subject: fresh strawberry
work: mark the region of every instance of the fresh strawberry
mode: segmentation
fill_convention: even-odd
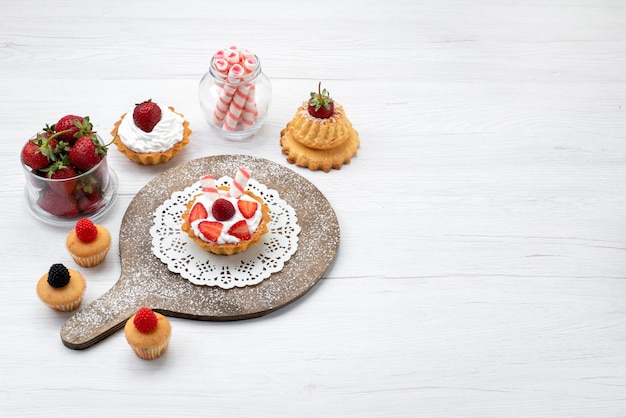
[[[96,171],[88,175],[84,176],[80,178],[78,186],[77,185],[77,190],[86,194],[91,194],[99,190],[101,185],[103,181],[100,177]]]
[[[198,225],[199,230],[206,239],[213,242],[217,242],[221,233],[223,226],[223,224],[219,222],[205,221],[201,221]]]
[[[57,138],[67,142],[72,145],[76,140],[75,135],[81,131],[81,127],[83,127],[84,118],[80,116],[73,115],[69,114],[71,115],[66,115],[60,118],[56,124],[52,128],[57,134],[58,132]],[[92,129],[90,125],[89,130]]]
[[[37,134],[36,137],[26,142],[21,154],[22,162],[34,170],[40,170],[50,165],[53,161],[57,160],[61,150],[57,140],[51,137],[49,133],[44,131]]]
[[[158,319],[155,314],[151,309],[145,307],[141,307],[137,312],[134,318],[133,323],[136,329],[142,333],[149,333],[153,331],[157,328],[158,323]]]
[[[60,181],[50,182],[50,187],[60,194],[71,194],[76,187],[77,179],[72,179],[78,175],[78,174],[72,166],[66,165],[62,162],[56,162],[52,164],[47,172],[47,177],[53,180],[58,180]]]
[[[188,222],[191,223],[199,219],[206,219],[208,215],[208,213],[205,207],[202,203],[196,203],[192,208],[189,215]]]
[[[76,234],[79,240],[86,243],[94,241],[96,239],[98,232],[97,228],[90,219],[86,218],[80,218],[76,223],[75,228]]]
[[[162,112],[160,107],[150,99],[136,105],[133,112],[133,120],[136,126],[146,132],[151,132],[160,120],[162,116]]]
[[[248,219],[252,217],[255,213],[259,204],[256,202],[245,200],[238,200],[237,204],[239,209],[239,210],[244,217],[244,218]]]
[[[225,221],[233,217],[235,213],[235,208],[231,202],[223,198],[219,198],[212,204],[212,213],[215,219],[219,221]]]
[[[232,225],[228,230],[228,234],[240,239],[241,240],[249,240],[251,236],[249,228],[245,220],[241,220]]]
[[[318,118],[324,119],[328,118],[332,116],[334,112],[334,104],[333,99],[329,96],[329,92],[325,89],[321,90],[321,81],[318,85],[318,92],[311,92],[310,95],[311,97],[308,102],[308,111],[311,116]]]
[[[40,147],[35,139],[27,141],[22,150],[21,157],[23,164],[29,167],[33,170],[40,170],[45,168],[50,165],[50,160],[40,151]]]
[[[42,209],[51,214],[57,216],[69,217],[78,215],[79,211],[77,201],[74,196],[56,193],[53,189],[46,189],[40,197],[37,203]]]
[[[103,145],[93,136],[84,136],[76,141],[69,154],[69,163],[79,170],[86,171],[92,168],[99,163],[107,153],[107,148]]]
[[[46,173],[46,177],[52,180],[60,180],[58,181],[53,181],[49,182],[51,188],[56,192],[62,194],[71,194],[76,186],[77,180],[73,178],[79,175],[74,168],[69,164],[69,160],[67,156],[64,156],[60,161],[56,161],[49,166],[41,170],[42,172]]]
[[[78,193],[78,205],[80,213],[93,213],[100,209],[104,204],[103,196],[101,190],[94,187],[93,191],[88,193],[84,191]]]

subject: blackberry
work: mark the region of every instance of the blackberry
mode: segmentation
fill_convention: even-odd
[[[61,288],[65,286],[69,283],[70,279],[70,274],[67,268],[62,264],[58,263],[52,265],[49,270],[47,280],[50,285],[55,288]]]

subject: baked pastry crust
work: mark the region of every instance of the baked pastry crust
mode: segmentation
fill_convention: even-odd
[[[332,169],[340,170],[343,164],[348,164],[353,157],[357,155],[360,144],[357,133],[355,129],[344,143],[334,148],[323,150],[310,148],[303,145],[293,137],[290,131],[286,128],[281,131],[280,143],[282,152],[287,155],[287,161],[301,167],[306,167],[312,170],[321,170],[328,172]]]
[[[196,236],[188,220],[191,209],[198,195],[188,202],[185,211],[182,215],[183,221],[181,228],[195,243],[203,249],[219,255],[232,255],[243,251],[260,241],[263,235],[268,232],[268,224],[270,220],[269,207],[264,203],[262,199],[247,189],[244,193],[257,201],[262,211],[262,218],[256,230],[251,235],[250,240],[244,240],[231,244],[222,244],[207,242]],[[224,186],[217,188],[221,190],[229,190],[229,187]]]
[[[342,165],[348,164],[357,153],[360,145],[358,134],[348,119],[342,106],[335,102],[335,110],[333,116],[324,120],[309,115],[307,102],[303,102],[292,119],[281,132],[280,144],[282,152],[287,155],[287,161],[301,167],[306,167],[312,170],[321,170],[328,172],[332,169],[341,169]]]
[[[301,144],[308,148],[320,150],[324,150],[334,148],[340,146],[350,138],[356,134],[341,105],[336,102],[333,115],[330,118],[322,119],[311,116],[308,111],[308,105],[305,101],[298,109],[294,117],[288,124],[286,128],[292,137]]]
[[[114,129],[110,132],[114,139],[113,141],[116,145],[119,151],[125,155],[135,163],[145,165],[154,165],[166,162],[170,160],[184,148],[189,142],[189,137],[192,131],[189,127],[189,122],[184,120],[183,125],[183,138],[171,148],[163,152],[143,153],[134,151],[128,148],[117,134],[119,127],[123,119],[128,113],[124,113],[114,125]],[[173,112],[179,115],[184,119],[184,115],[178,112],[175,112],[174,108],[170,106],[169,109]]]

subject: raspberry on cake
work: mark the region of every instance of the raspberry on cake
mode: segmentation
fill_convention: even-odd
[[[182,229],[200,247],[215,254],[230,255],[238,253],[259,242],[261,238],[268,230],[268,224],[270,220],[269,208],[260,197],[246,189],[251,173],[247,167],[239,167],[230,187],[216,187],[214,177],[210,175],[203,176],[200,180],[202,188],[202,193],[195,196],[187,203],[186,209],[182,216],[183,220]]]
[[[163,315],[153,311],[146,307],[142,307],[126,322],[124,330],[126,339],[135,354],[139,357],[145,360],[152,360],[157,358],[164,354],[169,344],[171,333],[171,326],[168,320]]]
[[[104,226],[94,224],[89,218],[81,218],[76,222],[76,226],[68,235],[66,239],[66,246],[72,257],[77,264],[83,267],[93,267],[101,263],[105,258],[111,246],[111,237],[109,232]]]

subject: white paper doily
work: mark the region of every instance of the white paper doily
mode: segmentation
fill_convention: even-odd
[[[269,208],[271,220],[268,224],[269,231],[263,235],[261,241],[240,253],[228,256],[216,255],[202,249],[181,229],[182,215],[193,196],[201,192],[201,186],[199,181],[181,191],[174,192],[170,198],[157,208],[154,214],[154,223],[150,230],[152,238],[152,253],[167,265],[169,270],[197,285],[216,286],[226,289],[258,284],[280,270],[296,251],[300,229],[294,209],[281,199],[277,191],[269,188],[250,178],[247,188],[261,198]],[[233,178],[226,176],[216,181],[217,186],[230,186]]]

